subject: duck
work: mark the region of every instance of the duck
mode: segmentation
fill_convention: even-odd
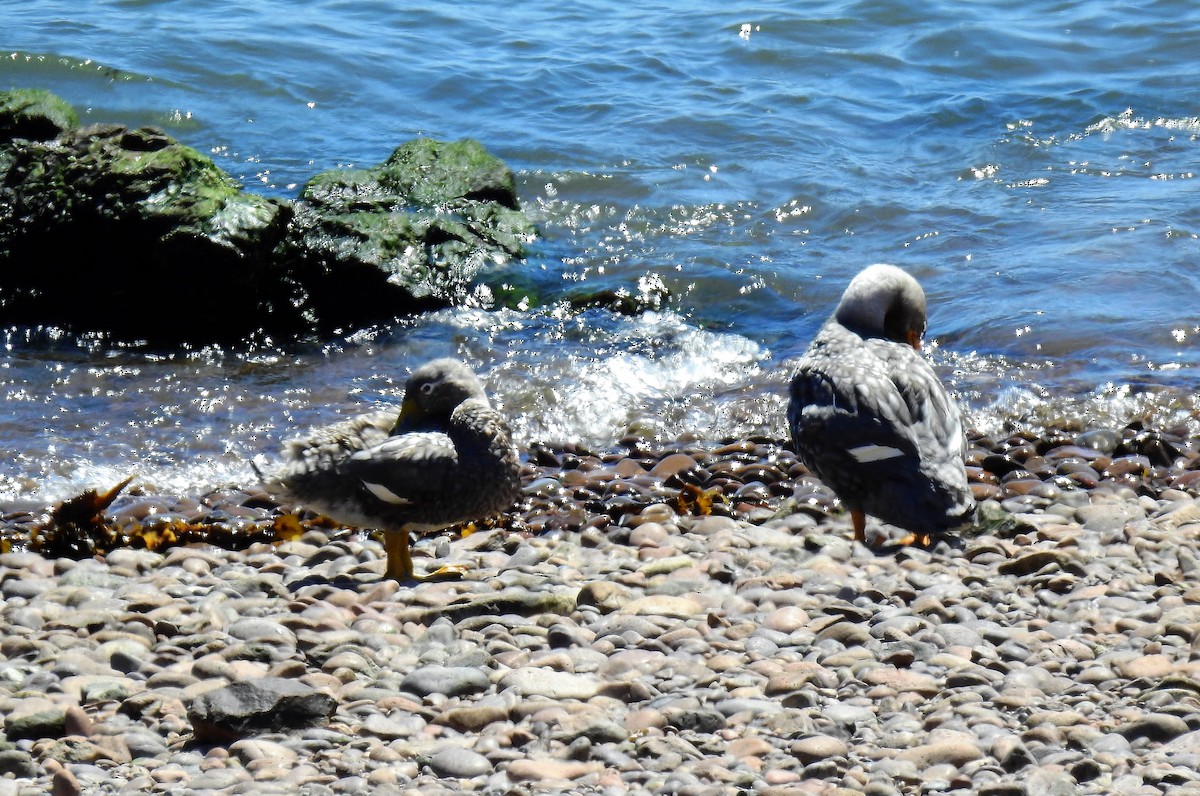
[[[930,546],[934,539],[971,521],[975,508],[964,465],[966,443],[961,410],[920,352],[927,325],[926,297],[918,281],[904,270],[889,264],[874,264],[860,271],[849,283],[832,315],[823,323],[800,360],[790,384],[787,419],[794,448],[801,462],[834,492],[849,512],[855,541],[864,542],[867,514],[908,533],[897,543]]]
[[[417,367],[406,381],[401,409],[370,412],[330,425],[284,443],[280,464],[263,478],[264,487],[278,502],[306,507],[344,525],[382,532],[386,556],[385,577],[404,583],[456,577],[463,571],[447,566],[420,577],[415,573],[410,548],[411,536],[428,534],[502,513],[513,505],[520,492],[520,461],[506,417],[491,404],[477,375],[468,365],[454,358],[439,358]]]

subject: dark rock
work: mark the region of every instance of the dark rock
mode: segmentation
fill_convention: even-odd
[[[725,717],[719,711],[708,709],[683,709],[676,711],[666,711],[666,718],[668,726],[678,730],[689,730],[701,733],[713,733],[725,726]]]
[[[282,202],[246,194],[211,159],[156,130],[99,125],[66,130],[52,140],[15,142],[0,154],[0,295],[9,323],[61,325],[72,329],[106,331],[122,339],[158,341],[205,338],[219,341],[240,339],[278,313],[290,314],[293,328],[299,328],[287,283],[271,272],[269,253],[291,220],[290,208]]]
[[[1087,782],[1097,779],[1104,773],[1103,770],[1097,762],[1089,758],[1087,758],[1077,762],[1068,768],[1069,773],[1080,783]]]
[[[259,680],[240,682],[206,693],[194,700],[188,711],[196,741],[200,743],[224,743],[259,731],[275,731],[324,725],[336,708],[336,700],[331,696],[294,681],[280,678],[264,678]]]
[[[442,142],[419,138],[400,147],[383,163],[371,169],[326,172],[313,177],[295,202],[248,194],[209,158],[157,129],[104,124],[80,128],[71,106],[46,91],[0,92],[0,302],[7,323],[102,332],[122,341],[228,343],[264,338],[287,340],[327,336],[390,321],[406,314],[458,304],[472,297],[482,269],[519,258],[536,229],[519,208],[512,171],[475,141]]]
[[[1116,732],[1128,739],[1146,738],[1152,741],[1165,742],[1189,732],[1189,728],[1186,722],[1180,717],[1164,713],[1156,713],[1128,723],[1117,728]]]
[[[636,291],[627,288],[605,289],[593,291],[581,291],[569,293],[566,298],[567,302],[573,309],[580,310],[591,308],[599,308],[623,315],[634,316],[649,311],[660,310],[670,297],[669,290],[657,275],[648,275],[640,278]]]
[[[1026,796],[1027,790],[1024,784],[1020,782],[996,782],[982,785],[976,792],[979,796]]]

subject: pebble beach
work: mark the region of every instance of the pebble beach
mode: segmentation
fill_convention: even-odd
[[[605,452],[538,446],[526,452],[523,501],[494,525],[421,539],[414,546],[418,572],[453,563],[469,569],[461,579],[406,586],[381,580],[385,553],[377,539],[301,512],[298,537],[234,550],[199,544],[150,550],[120,549],[82,560],[44,557],[19,546],[0,557],[0,706],[6,740],[0,747],[0,796],[132,793],[213,794],[661,793],[666,794],[1200,794],[1200,590],[1197,586],[1200,445],[1181,431],[1133,428],[973,437],[967,467],[984,520],[926,549],[890,547],[896,529],[868,524],[870,547],[855,543],[835,497],[776,439],[658,444],[634,437]],[[187,498],[140,494],[132,487],[104,517],[112,525],[154,515],[261,525],[289,512],[252,487]],[[6,533],[36,527],[45,517],[15,511],[2,519]],[[246,719],[263,695],[304,702]]]
[[[0,796],[526,794],[1031,796],[1200,794],[1200,345],[1200,224],[1195,193],[1200,149],[1200,16],[1192,3],[833,2],[788,4],[487,3],[210,3],[38,1],[5,13],[0,88],[46,90],[73,108],[74,150],[36,140],[0,151],[0,405]],[[902,532],[871,519],[861,545],[838,498],[800,464],[784,438],[789,377],[853,276],[870,263],[893,263],[917,278],[929,298],[925,355],[968,419],[967,479],[980,508],[975,522],[920,549],[898,546]],[[473,363],[522,450],[521,499],[500,517],[413,541],[417,573],[457,566],[462,577],[407,584],[386,581],[382,538],[270,498],[250,466],[297,432],[397,404],[414,365],[448,355]],[[512,172],[512,188],[455,193],[490,206],[468,216],[379,167],[417,139],[482,146]],[[127,201],[82,164],[118,149],[148,169]],[[410,311],[385,299],[405,271],[452,289],[448,304],[419,290]],[[101,225],[108,206],[150,216],[153,250],[132,243],[130,221]],[[196,194],[160,182],[160,165],[177,155],[196,180]],[[212,240],[212,255],[181,257],[201,236]]]

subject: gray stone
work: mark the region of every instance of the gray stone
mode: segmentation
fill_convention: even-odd
[[[1190,728],[1185,720],[1172,714],[1152,714],[1145,717],[1117,727],[1116,732],[1128,739],[1132,740],[1142,738],[1160,742],[1168,741],[1188,733]]]
[[[16,778],[34,778],[40,774],[40,768],[27,752],[16,749],[5,749],[0,752],[0,776],[11,775]]]
[[[490,680],[485,671],[477,668],[463,667],[449,667],[435,664],[419,668],[406,675],[401,683],[401,690],[422,696],[437,694],[453,697],[482,692],[490,686]]]
[[[668,726],[678,730],[687,730],[702,733],[713,733],[725,726],[727,718],[722,713],[711,709],[685,709],[665,712]]]
[[[228,629],[228,633],[234,638],[249,642],[256,641],[277,644],[292,647],[296,646],[296,638],[293,632],[278,622],[270,619],[260,618],[246,618],[234,622]]]
[[[26,739],[58,738],[63,735],[66,721],[66,709],[60,706],[48,706],[44,708],[19,714],[10,714],[5,720],[5,736],[11,740]]]
[[[431,769],[439,776],[463,778],[471,778],[487,774],[493,770],[491,763],[486,757],[472,750],[458,747],[448,747],[439,750],[429,757],[428,762]]]
[[[194,700],[188,711],[197,742],[223,742],[238,738],[249,732],[268,730],[274,731],[315,726],[325,723],[335,710],[337,703],[333,697],[292,680],[277,678],[265,678],[258,680],[240,682],[206,693]]]
[[[410,736],[414,729],[403,722],[397,721],[375,712],[366,717],[362,725],[363,732],[384,740],[393,740]]]
[[[164,754],[168,748],[164,740],[154,733],[144,730],[136,729],[123,734],[122,737],[133,759],[142,758],[156,758]]]
[[[1145,515],[1141,508],[1135,503],[1120,501],[1106,501],[1080,507],[1076,511],[1076,520],[1088,530],[1100,532],[1118,530],[1124,527],[1126,523],[1136,520],[1144,519]]]
[[[599,693],[601,683],[591,675],[556,671],[532,667],[525,667],[508,672],[499,683],[500,690],[510,689],[523,696],[542,696],[551,699],[589,699]]]

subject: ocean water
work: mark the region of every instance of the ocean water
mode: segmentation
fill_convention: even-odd
[[[928,354],[980,429],[1062,422],[1110,426],[1143,417],[1196,430],[1200,409],[1200,74],[1200,11],[1188,0],[1124,4],[1054,1],[734,3],[524,3],[212,2],[41,0],[6,8],[0,40],[0,87],[45,87],[74,103],[85,120],[157,125],[211,156],[252,191],[290,197],[318,170],[375,164],[414,135],[478,139],[517,172],[520,198],[542,232],[526,259],[491,276],[548,291],[628,286],[660,278],[672,293],[665,310],[636,319],[550,306],[522,310],[466,306],[371,329],[313,350],[147,352],[45,330],[7,329],[0,355],[0,443],[11,453],[0,466],[0,505],[37,504],[136,474],[143,489],[190,494],[219,484],[248,482],[252,456],[272,454],[281,438],[347,414],[396,402],[407,371],[426,358],[455,353],[473,362],[525,441],[576,442],[606,448],[628,433],[712,439],[758,433],[781,436],[788,372],[855,272],[871,262],[895,262],[920,278],[930,301]]]

